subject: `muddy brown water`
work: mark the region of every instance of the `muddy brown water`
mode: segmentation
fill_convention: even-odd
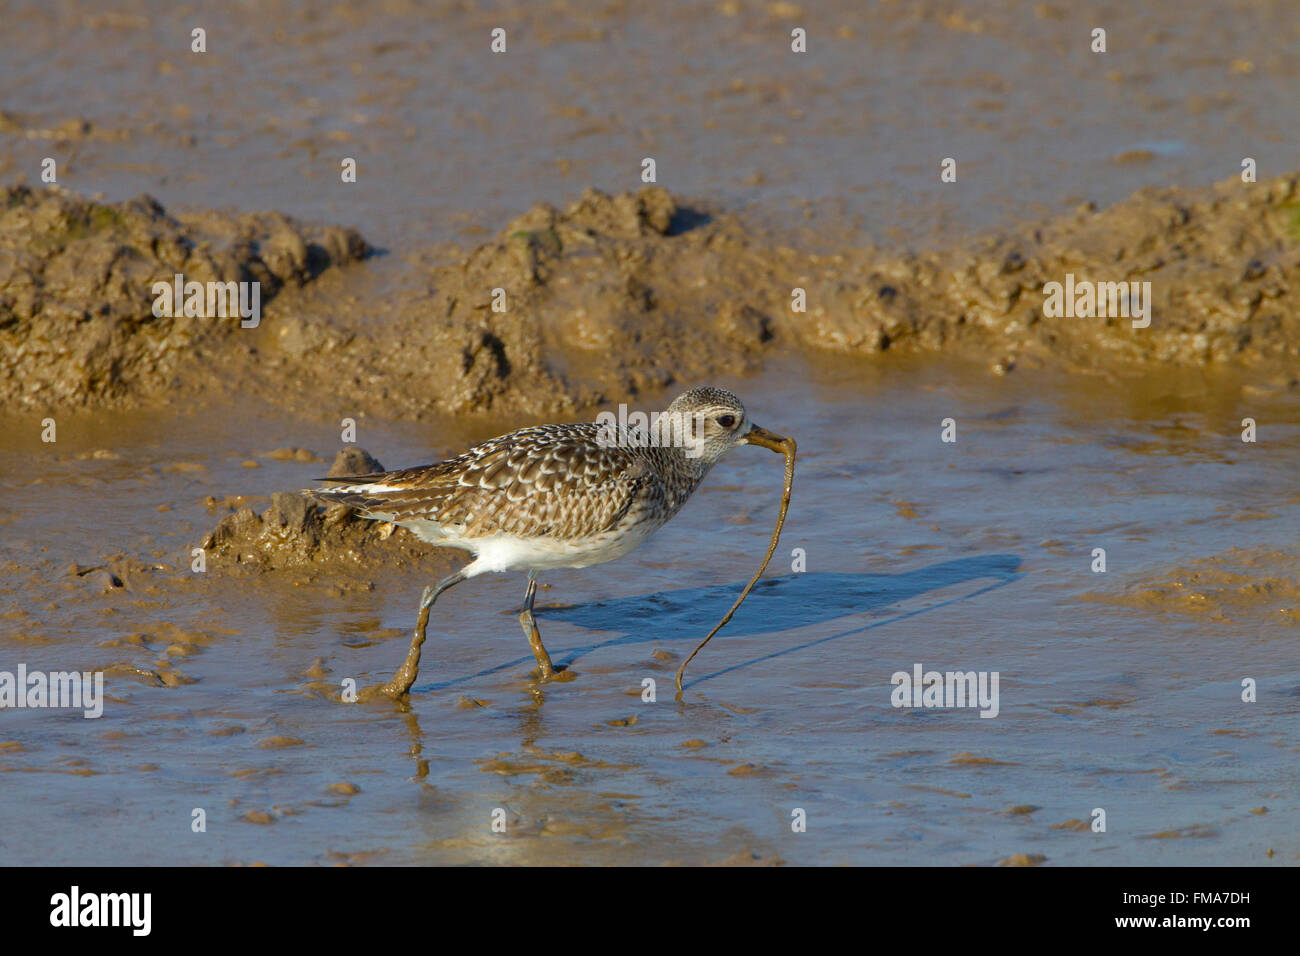
[[[995,377],[986,358],[767,356],[717,378],[743,395],[757,421],[800,441],[795,494],[781,552],[736,618],[691,665],[684,705],[672,702],[672,671],[728,605],[761,556],[780,490],[779,458],[743,448],[719,466],[684,512],[640,550],[610,566],[548,575],[538,601],[541,632],[569,678],[538,690],[527,680],[532,659],[515,619],[523,576],[479,578],[439,600],[410,710],[334,702],[340,681],[385,679],[401,659],[421,588],[450,569],[453,558],[245,574],[189,571],[190,554],[241,494],[262,510],[270,493],[308,486],[339,448],[339,409],[324,375],[313,400],[284,407],[245,398],[246,379],[128,412],[58,410],[58,443],[40,442],[40,410],[0,408],[0,669],[105,669],[104,717],[21,709],[0,712],[0,863],[861,863],[1294,864],[1300,857],[1297,790],[1300,398],[1291,369],[1133,367],[1120,374],[1075,375],[1027,364]],[[382,254],[323,278],[288,317],[304,350],[319,316],[363,329],[397,293],[423,290],[444,242],[479,243],[540,200],[562,205],[593,185],[616,194],[637,188],[641,158],[656,156],[660,185],[734,213],[766,239],[824,253],[870,245],[925,248],[1092,202],[1105,206],[1149,185],[1201,186],[1233,176],[1251,154],[1265,179],[1294,168],[1295,16],[1284,1],[1106,9],[1110,51],[1103,62],[1086,52],[1093,16],[1068,4],[724,3],[706,5],[438,4],[311,8],[288,2],[211,20],[206,60],[187,53],[191,21],[161,4],[12,3],[0,39],[0,178],[35,184],[42,157],[57,154],[65,188],[116,202],[148,191],[172,210],[279,211],[309,222],[356,227]],[[359,443],[391,468],[433,460],[526,421],[518,412],[409,419],[421,403],[390,377],[400,414],[360,416]],[[922,667],[1000,672],[1000,714],[892,708],[890,676]],[[509,68],[482,52],[498,24],[510,27]],[[940,158],[958,157],[960,200],[937,183]],[[789,55],[789,30],[808,26],[812,53]],[[338,160],[356,154],[360,181],[342,186]],[[669,397],[648,373],[637,406]],[[1258,420],[1259,443],[1240,442],[1242,418]],[[1240,702],[1244,678],[1258,680],[1258,703]],[[942,419],[956,420],[958,443],[940,442]],[[270,454],[305,447],[319,463]],[[806,811],[807,833],[791,832],[793,810]],[[643,680],[657,681],[658,701],[642,702]],[[1106,833],[1087,827],[1105,809]]]
[[[448,592],[435,608],[426,659],[407,714],[387,704],[345,705],[327,698],[343,678],[382,679],[400,661],[420,588],[447,566],[362,571],[344,587],[283,572],[240,579],[183,571],[187,550],[213,523],[206,495],[300,487],[323,466],[274,460],[263,453],[291,442],[328,454],[333,428],[243,414],[70,421],[54,465],[40,444],[5,428],[3,651],[35,668],[174,665],[178,686],[151,686],[110,670],[103,718],[18,709],[4,714],[0,832],[6,862],[428,862],[585,862],[994,863],[1023,853],[1057,863],[1258,862],[1296,860],[1296,634],[1300,621],[1295,484],[1285,458],[1300,446],[1295,395],[1256,389],[1248,378],[1154,377],[1114,386],[1028,377],[992,378],[960,364],[789,365],[734,383],[758,421],[798,436],[801,454],[793,507],[777,563],[731,624],[691,666],[684,706],[671,700],[672,669],[727,606],[761,554],[780,488],[780,460],[750,448],[725,459],[684,512],[637,553],[605,567],[547,575],[538,616],[551,653],[574,678],[536,691],[527,678],[533,661],[515,619],[524,576],[489,576]],[[919,663],[927,669],[1000,672],[1000,714],[892,708],[890,675]],[[451,420],[430,428],[374,426],[363,437],[391,466],[417,462],[479,433]],[[136,572],[112,591],[65,571],[116,547],[182,570]],[[35,807],[96,839],[34,844],[17,838]],[[1261,422],[1261,444],[1242,444],[1238,421],[1249,411]],[[1105,834],[1076,829],[1098,807],[1108,814]],[[1240,680],[1258,679],[1259,702],[1240,703]],[[958,443],[941,443],[939,422],[956,418]],[[207,834],[190,832],[193,809],[207,811]],[[1092,572],[1092,548],[1106,548],[1107,572]],[[795,808],[807,811],[807,833],[790,831]],[[790,572],[793,548],[806,552],[806,572]],[[641,701],[644,679],[657,682],[658,702]],[[505,811],[507,834],[490,830],[496,809]],[[106,445],[123,459],[94,457]]]

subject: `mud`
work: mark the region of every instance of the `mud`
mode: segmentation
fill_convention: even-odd
[[[197,280],[258,279],[267,295],[308,284],[328,268],[363,257],[368,247],[356,233],[336,227],[312,232],[279,215],[174,220],[149,198],[107,205],[14,186],[0,195],[5,272],[0,278],[0,332],[5,344],[0,392],[8,402],[40,406],[173,400],[177,387],[233,389],[301,409],[327,395],[334,406],[393,418],[472,412],[563,414],[724,373],[752,373],[775,353],[796,349],[869,356],[890,352],[953,352],[975,356],[1001,374],[1026,361],[1113,376],[1146,363],[1262,365],[1293,369],[1300,352],[1300,175],[1249,185],[1232,180],[1209,190],[1145,190],[1104,212],[1083,208],[1034,228],[907,255],[850,247],[830,256],[801,251],[754,233],[723,211],[685,202],[656,186],[613,197],[590,189],[563,210],[539,203],[471,252],[428,268],[420,288],[377,303],[334,286],[319,295],[296,295],[258,330],[242,330],[234,320],[152,318],[148,287],[178,271]],[[1128,318],[1044,317],[1044,286],[1070,275],[1096,282],[1150,282],[1151,327],[1135,329]],[[792,310],[794,288],[806,290],[807,312]]]
[[[861,355],[892,351],[974,351],[1001,372],[1026,359],[1059,362],[1069,368],[1111,372],[1124,363],[1293,362],[1300,353],[1300,309],[1290,291],[1300,277],[1300,177],[1294,174],[1251,186],[1233,180],[1210,190],[1147,190],[1102,213],[1085,208],[1032,229],[940,250],[903,255],[851,248],[833,256],[806,254],[745,230],[734,218],[686,206],[657,190],[611,198],[590,191],[562,214],[539,205],[461,263],[433,277],[450,314],[467,306],[485,309],[482,289],[504,287],[540,331],[542,352],[572,370],[570,384],[589,381],[596,392],[573,391],[577,401],[664,387],[679,378],[752,370],[764,353],[795,347]],[[1150,281],[1154,295],[1150,329],[1134,329],[1127,319],[1044,318],[1044,287],[1070,273],[1097,281]],[[807,290],[808,312],[791,309],[792,288]],[[644,207],[660,209],[658,222],[648,229]],[[599,370],[581,359],[598,355]]]
[[[319,572],[334,564],[329,571],[361,566],[387,566],[426,559],[434,549],[404,529],[391,524],[362,518],[348,506],[318,504],[303,490],[272,493],[269,506],[259,514],[250,504],[232,509],[203,540],[200,545],[214,570],[237,570],[257,572],[292,569]],[[340,477],[384,471],[382,464],[362,449],[350,447],[339,452],[327,477]]]
[[[207,362],[238,349],[251,356],[251,346],[239,340],[240,318],[155,317],[152,285],[183,273],[185,281],[260,282],[263,305],[283,289],[304,285],[326,269],[362,258],[369,249],[357,232],[336,227],[307,228],[278,213],[173,217],[149,196],[112,204],[83,199],[56,188],[38,189],[14,186],[0,189],[0,398],[8,405],[43,409],[166,400],[201,374]]]
[[[1300,553],[1292,549],[1238,547],[1178,567],[1144,575],[1120,592],[1095,595],[1096,600],[1149,613],[1188,615],[1229,627],[1272,625],[1280,624],[1300,628]]]

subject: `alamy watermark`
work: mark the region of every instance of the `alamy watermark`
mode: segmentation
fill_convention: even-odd
[[[25,664],[19,664],[16,672],[0,671],[0,709],[21,708],[80,709],[86,719],[99,718],[103,712],[103,672],[55,672],[29,671]]]
[[[129,927],[135,937],[150,936],[152,893],[83,893],[78,885],[72,885],[69,893],[56,893],[51,898],[50,925],[54,927]]]
[[[895,685],[891,695],[891,705],[896,708],[910,707],[925,708],[980,708],[980,718],[995,718],[999,712],[999,672],[975,671],[923,671],[922,663],[914,663],[912,672],[898,671],[891,676],[891,684]]]
[[[1064,283],[1050,281],[1043,286],[1044,301],[1043,312],[1046,318],[1067,317],[1071,318],[1114,317],[1132,318],[1132,328],[1146,328],[1150,326],[1151,282],[1095,282],[1088,280],[1076,280],[1073,273],[1067,273]]]
[[[703,454],[705,413],[653,412],[629,411],[626,404],[620,404],[617,415],[609,410],[598,414],[596,420],[598,426],[597,443],[600,447],[684,447],[686,458],[697,458]]]
[[[152,312],[156,318],[182,316],[207,318],[241,317],[241,328],[256,328],[260,323],[260,282],[185,281],[183,274],[175,273],[171,282],[161,281],[153,283],[151,290],[154,297]]]

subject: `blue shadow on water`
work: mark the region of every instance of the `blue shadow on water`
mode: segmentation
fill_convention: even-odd
[[[852,628],[758,657],[685,682],[689,686],[748,666],[907,619],[923,613],[972,599],[1022,577],[1020,557],[1004,554],[962,558],[896,574],[832,572],[805,572],[760,580],[737,613],[713,641],[791,630],[866,612],[880,611],[916,597],[971,582],[989,581],[982,586],[931,605],[882,617]],[[621,632],[598,643],[553,654],[556,664],[565,667],[597,649],[643,643],[698,642],[732,605],[744,582],[682,589],[577,605],[538,608],[536,615],[545,640],[547,621],[562,621],[592,630]],[[423,690],[442,689],[533,661],[530,654],[473,674],[428,685]]]

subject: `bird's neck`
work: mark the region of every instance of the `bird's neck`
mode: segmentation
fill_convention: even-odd
[[[714,464],[702,457],[687,455],[688,449],[680,446],[646,448],[646,451],[651,453],[656,470],[663,480],[671,509],[675,512],[693,492]]]

